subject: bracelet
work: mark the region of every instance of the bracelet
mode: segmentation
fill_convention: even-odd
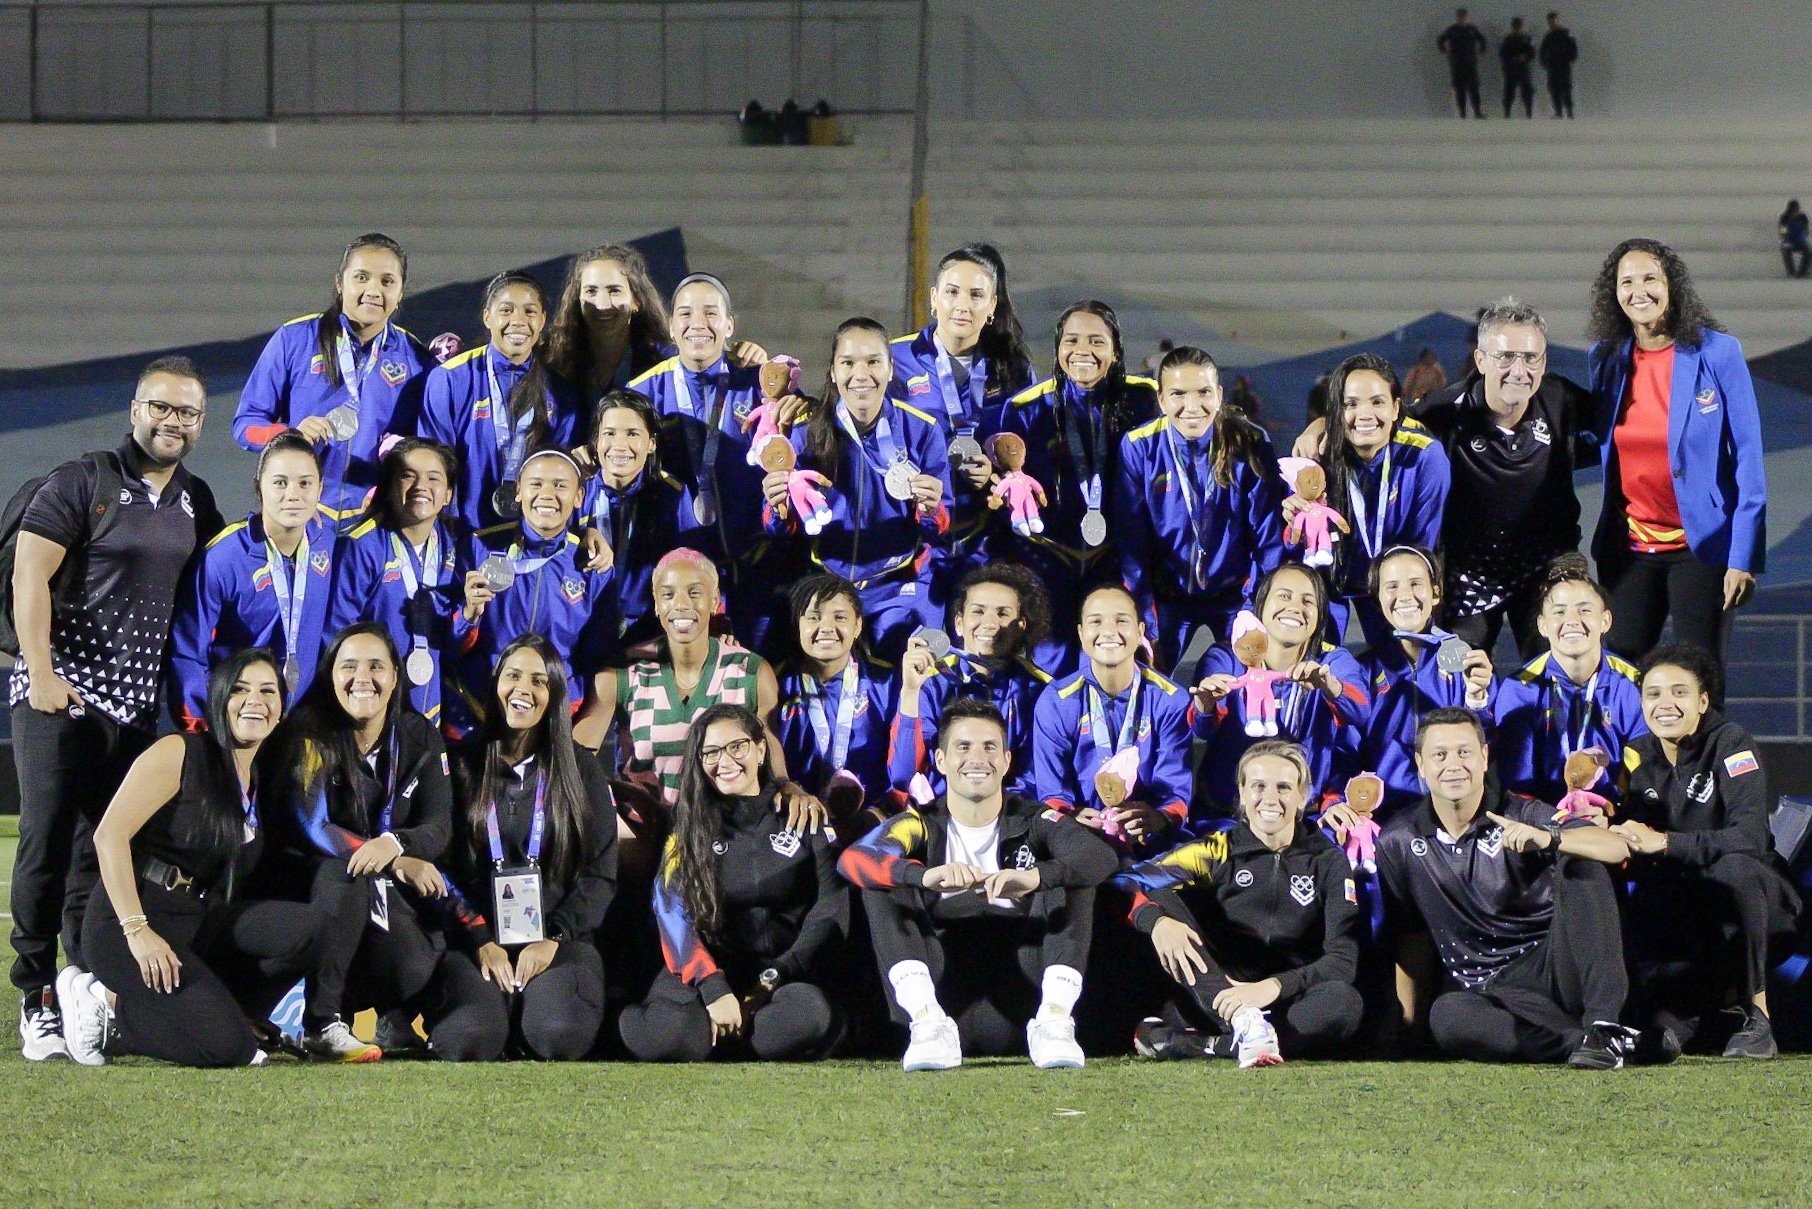
[[[148,924],[148,915],[140,913],[123,917],[119,920],[123,930],[133,925],[138,925],[143,926]]]

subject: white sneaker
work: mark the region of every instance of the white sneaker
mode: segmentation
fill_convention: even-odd
[[[58,976],[56,987],[57,997],[62,1008],[63,1035],[69,1056],[83,1066],[100,1066],[108,1062],[104,1050],[111,1024],[111,1017],[100,985],[95,976],[67,966]]]
[[[1238,1064],[1241,1069],[1281,1065],[1284,1061],[1275,1030],[1262,1010],[1254,1007],[1247,1007],[1238,1013],[1232,1022],[1234,1039],[1237,1048]]]
[[[1029,1055],[1034,1066],[1040,1069],[1081,1069],[1085,1063],[1084,1054],[1076,1040],[1074,1019],[1068,1015],[1050,1015],[1039,1012],[1027,1023],[1026,1032]]]
[[[375,1062],[381,1059],[383,1052],[381,1047],[359,1041],[344,1022],[337,1016],[320,1030],[305,1033],[301,1043],[309,1056],[351,1063]]]
[[[945,1014],[926,1016],[912,1022],[910,1040],[902,1061],[903,1070],[908,1072],[955,1069],[962,1065],[962,1057],[960,1039],[956,1022]]]
[[[69,1058],[69,1053],[62,1031],[62,1021],[54,991],[48,987],[22,1005],[19,1026],[22,1056],[27,1060],[42,1061],[54,1058]]]

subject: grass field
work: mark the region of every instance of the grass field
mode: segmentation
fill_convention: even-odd
[[[99,1070],[22,1061],[8,1030],[0,1050],[0,1100],[13,1127],[0,1147],[0,1189],[14,1205],[815,1205],[959,1206],[1232,1205],[1697,1205],[1805,1204],[1812,1142],[1812,1060],[1796,1057],[1744,1067],[1707,1059],[1610,1075],[1455,1064],[1305,1064],[1242,1073],[1229,1065],[1098,1061],[1082,1072],[1038,1072],[1023,1062],[979,1062],[943,1075],[904,1076],[893,1063],[834,1062],[812,1067],[714,1066],[684,1070],[623,1064],[450,1066],[391,1060],[368,1067],[315,1067],[284,1061],[258,1071],[186,1072],[130,1059]],[[11,870],[10,841],[0,840],[0,869]]]

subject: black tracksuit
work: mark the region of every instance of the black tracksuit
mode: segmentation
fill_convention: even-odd
[[[1377,867],[1385,898],[1387,930],[1397,938],[1426,930],[1451,987],[1432,1002],[1427,1018],[1437,1046],[1457,1056],[1490,1061],[1564,1061],[1577,1047],[1586,1024],[1617,1021],[1629,989],[1608,866],[1548,851],[1517,853],[1503,847],[1501,829],[1487,818],[1487,812],[1545,828],[1551,822],[1554,807],[1501,789],[1491,780],[1478,813],[1461,837],[1446,836],[1428,799],[1386,822],[1377,842]],[[1566,826],[1593,826],[1582,819]]]
[[[1242,820],[1231,831],[1213,833],[1118,874],[1114,884],[1133,895],[1131,923],[1146,936],[1166,917],[1185,923],[1202,938],[1208,968],[1187,991],[1199,1019],[1218,1032],[1230,1032],[1230,1023],[1213,1011],[1214,998],[1234,980],[1248,983],[1276,977],[1281,988],[1273,1007],[1282,1044],[1293,1053],[1325,1052],[1352,1038],[1360,1024],[1364,1004],[1354,985],[1359,955],[1357,892],[1351,866],[1344,852],[1315,827],[1304,824],[1286,849],[1272,852]]]
[[[1475,117],[1481,117],[1477,60],[1487,49],[1487,40],[1476,26],[1456,22],[1445,29],[1437,40],[1437,48],[1448,57],[1451,84],[1461,117],[1465,117],[1469,102]]]
[[[84,922],[83,950],[91,972],[117,996],[118,1051],[195,1067],[243,1066],[252,1060],[257,1044],[250,1021],[265,1019],[290,986],[311,969],[319,946],[315,914],[308,904],[252,898],[265,833],[258,829],[232,851],[211,849],[196,839],[197,824],[209,818],[218,797],[236,815],[242,804],[231,782],[209,774],[226,763],[209,735],[186,734],[181,784],[176,796],[152,816],[130,842],[138,894],[148,928],[170,945],[180,963],[180,985],[170,994],[148,988],[122,930],[119,914],[104,888],[91,898]],[[180,872],[173,875],[158,869],[159,862]]]
[[[1624,913],[1625,933],[1637,996],[1646,1012],[1656,1009],[1706,1010],[1721,1007],[1732,986],[1741,986],[1743,1006],[1765,988],[1770,945],[1791,938],[1800,908],[1799,896],[1781,870],[1770,838],[1766,779],[1749,732],[1712,711],[1702,719],[1698,731],[1679,745],[1676,763],[1668,764],[1658,738],[1645,734],[1629,746],[1638,759],[1623,799],[1622,815],[1668,834],[1663,853],[1632,856],[1628,871],[1629,893]]]
[[[849,890],[836,873],[835,833],[828,827],[803,834],[786,829],[784,814],[775,810],[776,788],[769,786],[755,796],[720,799],[720,831],[714,847],[721,898],[718,935],[702,936],[690,916],[677,883],[682,858],[675,839],[668,839],[652,895],[666,966],[643,1003],[625,1008],[618,1021],[623,1041],[632,1054],[644,1061],[701,1061],[713,1055],[712,1026],[705,1006],[728,993],[746,997],[757,992],[759,974],[772,967],[784,980],[769,1000],[745,1015],[744,1039],[755,1057],[776,1060],[806,1060],[824,1057],[841,1036],[842,1018],[817,984],[829,947],[848,930]]]
[[[921,886],[926,868],[948,862],[950,818],[944,796],[896,816],[847,849],[839,863],[840,872],[861,890],[877,961],[896,1020],[908,1019],[895,1002],[887,973],[902,960],[925,962],[944,1010],[957,1022],[964,1053],[1000,1055],[1022,1050],[1024,1024],[1038,1008],[1045,968],[1060,964],[1085,973],[1092,932],[1095,889],[1114,872],[1118,859],[1107,842],[1066,815],[1027,798],[1008,795],[1000,816],[997,855],[1000,869],[1038,869],[1041,888],[1006,907],[991,904],[978,890],[947,895]]]
[[[1572,66],[1578,55],[1577,42],[1565,27],[1552,27],[1543,37],[1539,51],[1539,60],[1547,76],[1547,86],[1555,117],[1565,116],[1570,119],[1574,116],[1572,90]]]
[[[576,1060],[590,1054],[604,1019],[604,964],[593,938],[615,894],[617,843],[614,803],[602,769],[592,753],[577,749],[575,756],[585,797],[581,834],[571,838],[583,848],[573,859],[548,863],[550,833],[545,831],[540,872],[545,937],[559,943],[553,963],[522,990],[505,998],[498,987],[490,1001],[492,1014],[463,1021],[475,1034],[465,1038],[440,1038],[477,1054],[494,1045],[500,1053],[512,1035],[531,1054],[547,1060]],[[454,890],[448,942],[475,962],[478,950],[495,939],[491,925],[493,858],[486,824],[473,822],[467,806],[479,797],[489,740],[463,744],[452,752],[453,835],[443,867]],[[531,757],[519,770],[498,759],[503,785],[496,808],[505,868],[525,868],[541,760]],[[507,949],[513,963],[522,946]]]
[[[1500,45],[1499,56],[1504,78],[1503,103],[1505,117],[1510,118],[1515,97],[1520,94],[1526,117],[1532,117],[1533,93],[1531,66],[1536,57],[1535,45],[1527,33],[1518,32],[1507,35]]]

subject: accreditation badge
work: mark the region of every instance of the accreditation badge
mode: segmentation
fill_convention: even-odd
[[[372,879],[373,898],[370,919],[373,924],[385,931],[390,930],[389,907],[389,894],[391,879],[387,877],[377,877]]]
[[[493,875],[493,899],[495,911],[495,935],[498,944],[506,946],[539,942],[545,938],[545,920],[542,908],[542,895],[539,871],[534,866],[498,870]]]

